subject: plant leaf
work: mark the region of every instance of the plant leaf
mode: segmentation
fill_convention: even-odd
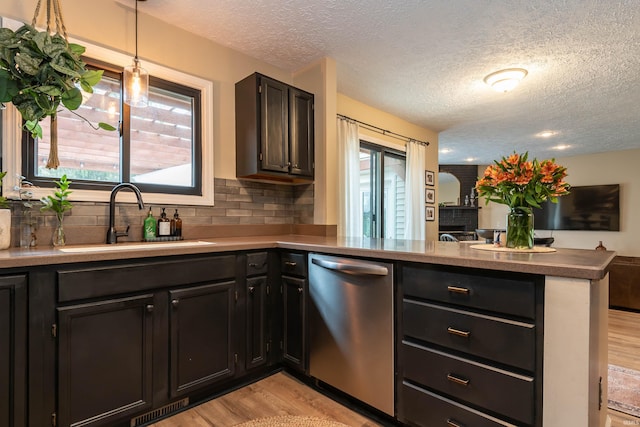
[[[74,86],[70,89],[63,93],[62,92],[61,98],[63,105],[70,110],[75,110],[79,108],[82,103],[82,96],[80,90]]]
[[[104,130],[109,131],[114,131],[118,130],[113,126],[107,123],[102,122],[98,122],[98,127]]]
[[[87,71],[81,75],[81,82],[85,82],[91,86],[95,86],[98,82],[99,83],[102,78],[103,74],[103,70],[89,70]]]
[[[15,61],[20,70],[27,74],[34,76],[38,73],[38,69],[42,60],[33,57],[27,54],[21,54],[16,56]]]

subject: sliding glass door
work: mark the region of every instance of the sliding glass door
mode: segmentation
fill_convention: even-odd
[[[406,163],[405,154],[399,151],[361,141],[360,148],[360,192],[362,204],[363,220],[363,230],[362,235],[365,237],[402,238],[404,226],[405,186],[405,173]]]

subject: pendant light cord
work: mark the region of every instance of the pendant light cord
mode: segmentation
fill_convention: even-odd
[[[134,0],[135,2],[135,61],[137,65],[138,59],[138,0]]]

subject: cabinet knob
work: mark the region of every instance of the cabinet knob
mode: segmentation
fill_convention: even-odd
[[[303,288],[302,287],[298,287],[298,291],[301,295],[303,292]]]
[[[150,313],[153,312],[154,306],[153,304],[149,304],[145,306],[146,310],[146,311]]]
[[[177,299],[173,299],[171,302],[172,307],[177,308],[179,304],[179,300]]]
[[[251,294],[253,294],[255,290],[255,287],[251,286],[249,287],[248,288],[248,292]]]

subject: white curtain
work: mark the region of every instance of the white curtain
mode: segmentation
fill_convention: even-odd
[[[404,235],[406,239],[421,240],[425,240],[425,177],[426,149],[423,144],[415,141],[409,141],[406,146],[406,180],[405,221]]]
[[[338,219],[338,235],[350,237],[362,237],[362,209],[360,197],[360,181],[359,144],[358,125],[354,122],[339,118],[338,117],[337,128],[338,162],[338,175],[339,197],[338,206],[339,210]]]

